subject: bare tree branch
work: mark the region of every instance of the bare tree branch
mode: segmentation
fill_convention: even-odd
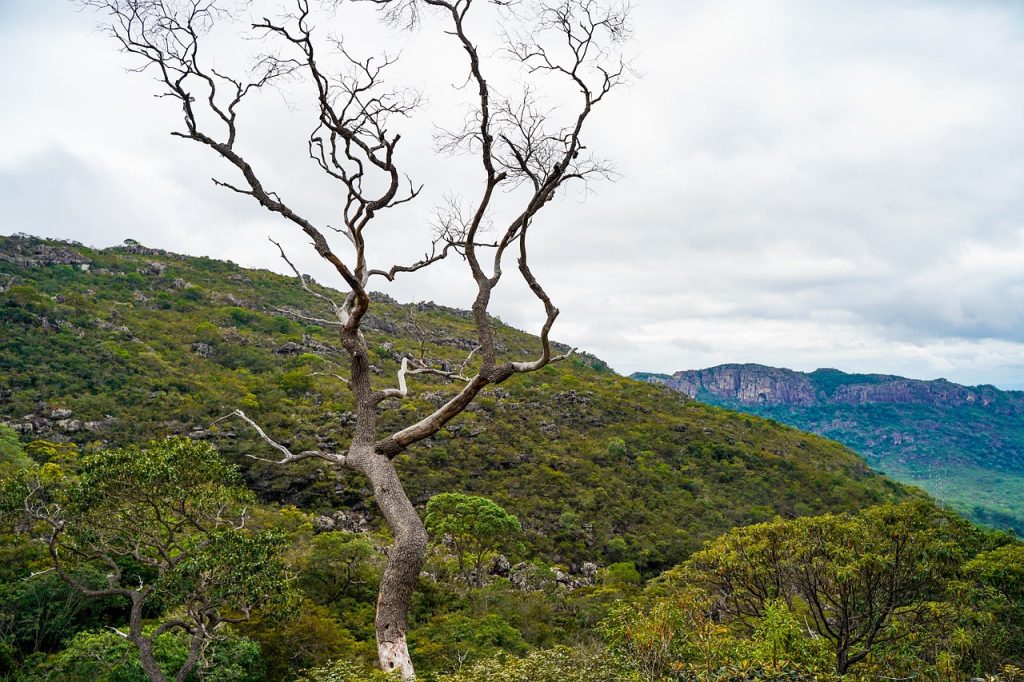
[[[345,383],[353,394],[356,418],[349,447],[341,454],[310,450],[292,453],[238,409],[220,419],[241,418],[280,456],[278,465],[317,457],[365,474],[378,505],[395,537],[379,591],[376,625],[381,667],[414,677],[405,637],[409,604],[425,552],[426,534],[417,512],[406,495],[391,460],[459,415],[484,388],[568,357],[554,354],[549,336],[559,311],[528,262],[528,238],[542,210],[570,183],[582,185],[615,175],[611,164],[590,154],[583,135],[594,109],[632,73],[620,47],[630,34],[628,2],[620,0],[365,0],[379,7],[385,20],[403,28],[418,24],[427,9],[441,18],[445,32],[463,52],[470,110],[462,125],[438,132],[436,140],[440,152],[474,155],[483,177],[479,192],[464,205],[450,195],[436,218],[430,250],[412,264],[370,268],[366,252],[375,218],[418,198],[422,189],[401,170],[398,159],[402,136],[391,127],[419,110],[421,94],[388,84],[398,54],[356,55],[341,38],[322,33],[309,0],[287,0],[280,16],[253,20],[247,27],[260,39],[281,49],[258,56],[245,78],[212,67],[205,40],[214,25],[241,16],[232,0],[77,0],[105,13],[106,31],[160,83],[160,95],[181,106],[183,128],[172,134],[205,146],[229,164],[242,180],[214,180],[216,185],[253,200],[301,230],[346,284],[343,301],[313,287],[277,242],[273,242],[304,291],[328,306],[338,323],[288,308],[275,309],[296,319],[334,327],[349,358],[348,377],[323,372]],[[374,389],[370,351],[361,325],[371,304],[367,283],[373,276],[392,282],[398,274],[424,271],[455,252],[464,260],[475,285],[471,310],[477,343],[457,371],[431,366],[423,359],[401,358],[394,388]],[[273,190],[238,148],[238,110],[252,93],[285,81],[302,83],[315,108],[305,150],[316,169],[340,190],[333,224],[319,225]],[[539,355],[530,360],[500,358],[496,327],[488,308],[508,255],[516,250],[519,275],[543,308]],[[382,435],[378,409],[384,400],[409,396],[411,376],[433,376],[462,383],[457,393],[430,414],[388,435]],[[479,3],[498,7],[505,30],[504,56],[519,65],[525,85],[505,94],[490,80],[488,64],[470,31],[469,12]],[[541,98],[541,78],[572,94],[571,107],[552,107]],[[343,234],[345,252],[335,251],[325,234]],[[342,11],[342,0],[323,0],[328,9]],[[509,201],[495,202],[496,191],[508,191]],[[202,655],[201,645],[189,651],[189,660]],[[498,224],[493,241],[481,238]]]
[[[347,464],[347,459],[344,455],[315,450],[309,450],[293,453],[286,447],[270,438],[262,428],[245,414],[242,410],[237,409],[211,423],[211,426],[232,417],[236,417],[242,420],[255,430],[262,440],[275,449],[282,453],[282,458],[278,460],[271,460],[251,455],[246,456],[256,460],[276,464],[288,464],[310,458],[319,458],[343,466]]]

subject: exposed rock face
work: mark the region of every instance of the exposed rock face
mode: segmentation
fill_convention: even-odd
[[[196,342],[191,344],[191,351],[203,358],[209,358],[213,355],[214,349],[211,345],[201,342]]]
[[[161,276],[166,269],[166,264],[158,261],[150,261],[139,267],[139,274],[150,276]]]
[[[57,265],[71,265],[81,267],[90,265],[91,261],[75,251],[68,249],[36,242],[30,238],[16,243],[14,252],[0,252],[0,262],[5,261],[24,266],[33,267],[39,267]]]
[[[511,569],[511,565],[508,559],[503,555],[498,555],[493,561],[488,572],[491,575],[496,575],[504,577],[508,577]]]
[[[914,404],[957,407],[967,405],[986,406],[1001,398],[1024,406],[1024,396],[1001,391],[991,386],[965,387],[942,379],[926,381],[880,374],[864,375],[847,374],[834,369],[821,369],[806,373],[754,364],[727,364],[706,369],[679,371],[670,376],[639,373],[634,378],[666,385],[693,398],[712,398],[749,405],[785,405],[805,407],[820,405]]]
[[[994,400],[998,391],[990,387],[981,387],[973,388],[961,386],[941,379],[934,381],[919,381],[886,376],[884,381],[872,384],[857,384],[840,386],[831,397],[831,402],[858,405],[877,403],[926,404],[958,406],[972,404],[988,405]]]
[[[828,368],[806,373],[757,365],[725,365],[706,369],[680,372],[670,375],[637,373],[633,378],[670,387],[700,401],[767,418],[838,441],[861,454],[870,465],[903,482],[919,486],[977,522],[1003,528],[1024,529],[1024,407],[1024,391],[1003,391],[989,385],[962,386],[943,379],[926,381],[881,374],[850,374]]]
[[[702,370],[692,370],[677,372],[670,377],[655,380],[694,398],[706,393],[722,399],[737,400],[744,403],[811,405],[816,402],[814,387],[806,376],[795,371],[750,364],[740,365],[725,365]]]

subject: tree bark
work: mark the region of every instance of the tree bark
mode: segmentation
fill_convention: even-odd
[[[405,680],[416,679],[406,639],[408,613],[413,592],[425,559],[428,537],[421,519],[405,493],[392,463],[387,457],[371,452],[364,473],[371,482],[377,503],[394,535],[394,541],[388,550],[388,561],[380,581],[376,612],[376,635],[380,667],[386,671],[399,671]]]
[[[152,682],[166,682],[166,678],[159,666],[156,660],[152,641],[144,637],[132,638],[138,650],[140,662],[146,674]]]
[[[140,663],[151,682],[166,682],[166,677],[156,661],[152,639],[144,636],[142,628],[142,611],[144,598],[141,594],[134,592],[130,595],[131,605],[128,639],[138,648]]]

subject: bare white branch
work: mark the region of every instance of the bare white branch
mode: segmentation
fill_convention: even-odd
[[[262,440],[275,449],[282,453],[282,458],[278,460],[272,460],[251,455],[246,456],[259,461],[275,464],[288,464],[310,458],[317,458],[341,465],[347,465],[347,455],[332,453],[316,450],[309,450],[293,453],[288,448],[269,437],[263,429],[240,409],[236,409],[211,423],[211,426],[232,417],[236,417],[242,420],[255,430]]]

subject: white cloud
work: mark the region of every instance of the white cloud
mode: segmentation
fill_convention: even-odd
[[[601,187],[582,204],[574,194],[553,205],[537,233],[533,262],[562,311],[555,336],[599,354],[618,369],[668,371],[728,361],[758,361],[807,369],[822,366],[1024,386],[1024,128],[1018,124],[1024,101],[1024,17],[1012,3],[989,1],[693,0],[649,0],[637,5],[638,65],[645,76],[597,115],[587,143],[616,162],[624,179]],[[166,134],[177,123],[174,107],[152,97],[152,82],[124,71],[125,59],[63,0],[13,4],[0,0],[0,56],[9,67],[0,72],[0,199],[6,232],[29,231],[108,245],[129,236],[157,246],[281,269],[264,236],[283,238],[303,265],[325,282],[331,277],[288,226],[208,182],[226,170],[206,153]],[[405,51],[398,78],[427,92],[428,114],[405,128],[409,173],[428,182],[424,200],[382,221],[376,259],[415,260],[425,249],[431,208],[448,188],[472,194],[479,176],[469,160],[436,159],[430,152],[432,124],[450,124],[461,115],[460,50],[426,28],[418,34],[393,34],[374,25],[367,12],[346,3],[354,50],[385,44]],[[300,98],[269,95],[245,112],[244,145],[276,189],[324,223],[336,208],[331,187],[310,172],[303,141],[308,130]],[[450,262],[437,271],[400,282],[390,293],[400,298],[469,305],[461,264]],[[529,329],[543,312],[523,286],[511,283],[494,303],[501,318]]]

